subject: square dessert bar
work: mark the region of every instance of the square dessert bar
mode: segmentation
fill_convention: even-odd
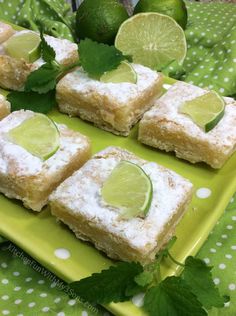
[[[50,194],[64,179],[68,177],[84,163],[90,156],[90,143],[86,137],[77,132],[70,130],[64,125],[56,124],[60,134],[60,146],[56,153],[48,159],[44,161],[28,152],[22,147],[13,143],[9,139],[8,132],[19,125],[36,114],[34,112],[21,110],[10,114],[0,122],[0,192],[4,194],[8,197],[18,199],[23,201],[25,207],[30,208],[35,211],[40,211],[47,202]]]
[[[78,116],[85,120],[93,122],[98,127],[116,134],[127,136],[131,128],[153,104],[155,99],[159,96],[162,88],[162,75],[146,67],[139,65],[132,65],[137,74],[137,84],[127,83],[104,83],[94,79],[89,78],[85,72],[81,68],[66,75],[57,85],[57,100],[60,111],[68,114],[72,116]]]
[[[17,90],[22,89],[26,80],[28,75],[42,65],[44,62],[42,58],[40,58],[33,63],[28,63],[23,59],[19,59],[13,58],[7,54],[4,48],[4,40],[0,41],[0,86],[6,89]],[[45,39],[48,44],[55,50],[56,54],[56,61],[61,64],[65,65],[69,65],[73,63],[77,60],[78,56],[78,48],[77,44],[73,43],[66,39],[59,39],[48,35],[44,35]],[[17,31],[12,30],[11,34],[9,30],[9,26],[6,28],[6,24],[0,23],[0,33],[7,33],[5,37],[5,41],[12,36],[19,36],[20,34],[32,32],[27,30]]]
[[[10,113],[10,103],[6,100],[4,96],[0,94],[0,120],[6,116]]]
[[[117,147],[109,147],[94,156],[79,170],[61,184],[51,195],[50,199],[51,213],[71,228],[79,239],[90,241],[99,249],[103,251],[111,258],[129,261],[138,261],[144,264],[153,261],[156,254],[168,241],[173,236],[176,225],[182,217],[191,199],[193,187],[190,182],[174,172],[159,165],[153,162],[149,162],[141,159],[129,152]],[[101,195],[101,189],[104,183],[118,163],[123,160],[138,164],[150,178],[153,186],[153,196],[149,211],[145,218],[136,217],[129,219],[120,219],[118,211],[110,206],[103,202]]]
[[[192,85],[182,82],[177,82],[159,99],[156,102],[154,107],[145,114],[139,125],[139,139],[142,143],[167,151],[174,151],[177,157],[188,160],[192,163],[200,162],[204,162],[215,168],[221,168],[228,158],[234,153],[236,146],[236,102],[231,98],[224,98],[225,102],[225,113],[223,117],[213,129],[206,133],[188,116],[179,112],[179,107],[186,101],[191,100],[208,92],[208,91]]]

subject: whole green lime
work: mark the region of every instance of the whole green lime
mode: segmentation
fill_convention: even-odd
[[[186,6],[183,0],[140,0],[135,7],[134,12],[134,14],[144,12],[155,12],[167,15],[171,17],[184,29],[186,28],[187,22],[187,11]]]
[[[77,10],[76,19],[76,32],[79,39],[89,38],[95,41],[109,44],[113,44],[115,37],[120,25],[128,18],[128,14],[126,10],[122,4],[117,0],[84,0]]]

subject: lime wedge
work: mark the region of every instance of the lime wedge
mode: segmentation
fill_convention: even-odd
[[[138,63],[156,70],[160,70],[173,61],[177,61],[178,63],[182,63],[186,55],[187,48],[185,35],[183,29],[177,24],[175,20],[168,16],[152,12],[144,13],[137,14],[125,21],[120,27],[115,40],[115,46],[126,55],[132,55],[134,63]]]
[[[35,61],[40,58],[40,37],[38,34],[31,32],[26,32],[28,33],[17,34],[11,37],[4,43],[4,47],[6,51],[11,57],[20,59],[21,58],[25,59],[27,63],[28,62],[31,63]]]
[[[143,170],[142,168],[135,164],[127,161],[121,161],[114,169],[108,178],[103,185],[101,192],[104,202],[109,205],[116,208],[121,209],[120,218],[127,219],[138,216],[145,217],[149,209],[151,203],[152,197],[152,183],[150,179]]]
[[[225,103],[223,99],[214,91],[210,91],[205,94],[194,99],[186,102],[181,105],[180,110],[181,113],[189,115],[194,122],[206,132],[208,132],[215,127],[220,120],[221,120],[224,115]]]
[[[100,81],[107,83],[119,83],[126,82],[135,84],[137,81],[137,75],[132,66],[127,62],[125,62],[123,61],[116,69],[105,73],[101,76]]]
[[[8,134],[10,141],[24,148],[33,155],[38,157],[42,160],[46,160],[49,158],[58,150],[60,141],[59,131],[53,121],[45,115],[38,113],[32,117],[26,120],[21,124],[15,128],[10,130]]]

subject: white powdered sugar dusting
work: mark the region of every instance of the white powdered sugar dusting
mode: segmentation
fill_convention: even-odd
[[[95,158],[88,161],[81,169],[76,172],[62,184],[58,188],[51,196],[51,201],[58,200],[68,208],[73,215],[78,212],[90,221],[98,223],[100,228],[104,230],[125,238],[134,248],[144,247],[149,244],[156,245],[156,237],[174,214],[178,205],[180,205],[186,194],[192,187],[191,183],[175,173],[162,167],[157,164],[134,159],[133,162],[138,163],[150,178],[153,185],[153,197],[149,211],[145,219],[137,217],[127,220],[118,220],[119,211],[111,207],[104,204],[100,193],[102,185],[114,168],[122,159],[118,156],[103,158]]]
[[[73,43],[66,39],[61,39],[57,38],[47,35],[44,36],[47,43],[55,50],[56,54],[56,58],[55,58],[58,63],[63,63],[63,61],[67,59],[69,54],[74,52],[78,50],[77,44]],[[43,59],[41,58],[34,62],[35,65],[40,66],[44,63]]]
[[[62,39],[56,38],[52,36],[47,35],[43,35],[47,43],[55,50],[56,54],[56,61],[59,63],[63,63],[64,60],[68,59],[68,55],[78,50],[77,44],[73,43],[66,39]],[[35,33],[35,32],[28,30],[21,30],[23,31],[18,31],[12,36],[17,36],[21,35],[25,33]],[[34,64],[39,67],[44,63],[45,63],[42,58],[41,58],[34,62]],[[0,45],[0,54],[5,54],[4,47],[4,45]]]
[[[95,91],[100,94],[106,96],[110,98],[114,98],[115,101],[122,104],[128,102],[132,99],[134,99],[139,96],[141,92],[145,91],[148,87],[152,86],[160,75],[156,72],[148,68],[141,65],[133,64],[133,68],[137,74],[137,84],[123,82],[121,83],[104,83],[98,80],[92,79],[84,72],[81,68],[66,75],[62,80],[69,83],[71,89],[76,91],[82,95],[86,95]]]
[[[56,124],[60,133],[60,147],[57,152],[44,162],[39,158],[34,156],[22,147],[14,143],[9,139],[8,132],[19,125],[25,120],[30,118],[36,113],[22,110],[12,113],[0,122],[0,172],[5,174],[14,173],[17,171],[17,176],[23,176],[36,175],[42,172],[47,172],[48,176],[53,175],[56,171],[70,162],[71,158],[78,150],[84,146],[86,141],[81,137],[70,137],[66,135],[67,127],[60,124]]]
[[[215,127],[207,133],[206,133],[197,125],[193,122],[193,120],[187,115],[180,113],[179,109],[182,104],[186,101],[192,100],[197,97],[206,94],[208,91],[192,85],[182,82],[177,82],[159,99],[157,99],[154,107],[144,114],[143,120],[155,119],[158,125],[159,118],[162,122],[165,118],[169,122],[176,123],[176,127],[184,129],[188,134],[197,139],[210,142],[214,146],[225,147],[225,151],[231,151],[236,142],[236,102],[231,98],[224,98],[226,104],[225,109],[225,113],[223,117]]]

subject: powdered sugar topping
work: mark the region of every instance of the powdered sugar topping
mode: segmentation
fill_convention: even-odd
[[[141,162],[135,159],[132,161],[139,164],[150,178],[153,185],[153,199],[147,216],[144,220],[138,217],[127,220],[117,220],[119,212],[108,206],[103,203],[100,192],[102,185],[107,178],[120,161],[120,157],[112,157],[93,159],[89,161],[71,177],[69,178],[52,194],[51,199],[59,199],[61,203],[65,203],[72,213],[80,213],[89,220],[99,222],[100,228],[121,236],[129,241],[133,247],[142,247],[156,243],[156,237],[174,214],[176,209],[192,186],[189,182],[173,172],[166,169],[152,162]]]
[[[160,75],[156,72],[146,67],[139,65],[133,64],[133,68],[137,74],[137,84],[122,82],[124,83],[105,83],[98,81],[100,80],[91,79],[81,68],[66,75],[62,80],[70,84],[71,88],[84,95],[91,93],[94,91],[102,95],[104,95],[110,98],[114,98],[115,101],[119,103],[124,104],[135,98],[140,95],[141,92],[145,91],[148,87],[152,86]]]
[[[73,137],[71,136],[67,136],[68,129],[63,125],[57,124],[60,134],[60,147],[56,153],[48,159],[44,161],[32,155],[23,148],[11,142],[8,136],[8,132],[19,125],[25,120],[33,116],[35,112],[21,110],[21,111],[14,112],[0,122],[0,172],[5,173],[3,174],[15,173],[19,176],[23,176],[36,175],[42,172],[46,172],[49,176],[54,174],[57,170],[67,164],[75,153],[86,144],[85,138],[80,137],[77,135]]]
[[[206,94],[208,91],[192,85],[182,82],[177,82],[159,99],[157,99],[156,104],[152,109],[145,113],[143,120],[155,119],[157,124],[159,119],[161,120],[165,119],[169,122],[176,123],[176,128],[181,128],[193,137],[211,142],[213,146],[225,146],[225,150],[231,150],[236,142],[236,110],[235,101],[230,98],[224,98],[226,104],[225,109],[225,114],[218,124],[210,131],[206,133],[197,125],[193,121],[188,115],[180,113],[179,109],[182,104],[186,101],[192,100],[197,97]]]

